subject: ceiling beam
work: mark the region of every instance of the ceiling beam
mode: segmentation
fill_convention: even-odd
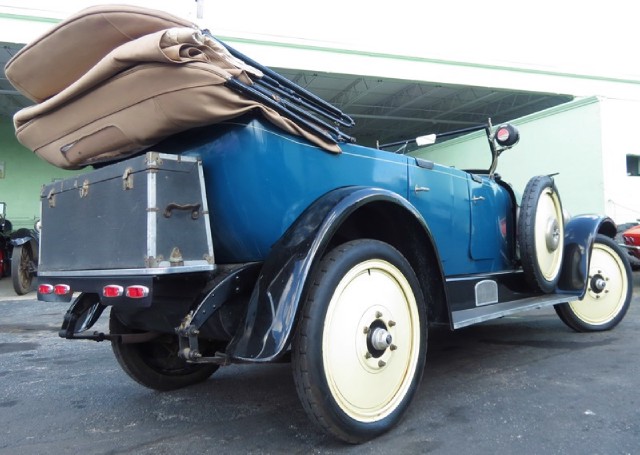
[[[360,118],[365,119],[384,120],[386,121],[391,120],[395,120],[405,122],[429,123],[440,124],[449,124],[472,125],[477,125],[479,122],[460,121],[445,119],[411,117],[393,116],[384,115],[366,114],[350,114],[350,116],[357,119]]]

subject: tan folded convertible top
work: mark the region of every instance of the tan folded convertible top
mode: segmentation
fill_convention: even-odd
[[[118,159],[142,150],[177,132],[226,120],[251,111],[258,112],[270,121],[287,132],[298,135],[331,152],[340,152],[338,145],[312,132],[268,106],[227,87],[229,81],[240,81],[248,87],[263,76],[261,71],[232,56],[225,47],[211,37],[205,36],[190,23],[160,12],[134,7],[92,7],[71,17],[58,25],[47,35],[28,45],[11,59],[6,68],[8,79],[23,93],[39,103],[15,113],[14,120],[18,140],[47,161],[59,167],[72,169],[107,160]]]
[[[173,27],[186,27],[197,28],[194,24],[164,12],[125,5],[105,5],[87,8],[69,17],[39,38],[21,49],[6,65],[5,72],[8,79],[16,89],[33,101],[40,102],[57,94],[79,78],[111,51],[122,44],[148,34]]]

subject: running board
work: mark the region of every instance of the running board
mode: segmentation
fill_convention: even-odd
[[[526,298],[520,300],[498,303],[464,310],[452,311],[452,328],[456,329],[498,318],[524,311],[541,308],[571,301],[576,299],[576,296],[553,294]]]

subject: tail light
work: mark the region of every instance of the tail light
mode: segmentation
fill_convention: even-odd
[[[38,287],[38,293],[44,295],[49,295],[66,296],[71,294],[71,286],[64,284],[58,284],[54,285],[48,284],[40,284]]]
[[[120,297],[123,295],[124,291],[123,287],[119,285],[108,285],[103,287],[103,296],[109,298],[113,298]]]
[[[104,287],[102,293],[104,297],[111,298],[115,298],[125,296],[128,298],[137,299],[141,299],[147,297],[149,294],[149,288],[145,286],[139,285],[134,285],[126,287],[126,289],[122,286],[113,284],[115,285],[108,285]]]
[[[53,286],[53,293],[56,295],[63,296],[68,294],[72,291],[71,290],[70,286],[65,284],[60,284]]]
[[[51,294],[52,294],[54,290],[54,286],[49,284],[40,284],[38,287],[38,293],[46,295]]]
[[[127,287],[126,291],[126,295],[127,297],[136,299],[143,298],[147,297],[149,294],[149,288],[145,286],[138,285],[135,285]]]

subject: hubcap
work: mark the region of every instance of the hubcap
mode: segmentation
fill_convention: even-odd
[[[371,343],[374,349],[382,351],[386,349],[391,345],[392,341],[392,337],[387,330],[381,328],[377,328],[372,332],[371,339]]]
[[[546,243],[548,251],[552,252],[557,250],[560,242],[560,228],[557,219],[554,217],[548,220],[546,236]]]
[[[598,294],[605,290],[607,283],[608,279],[599,274],[590,277],[590,291],[594,293],[594,294]]]

